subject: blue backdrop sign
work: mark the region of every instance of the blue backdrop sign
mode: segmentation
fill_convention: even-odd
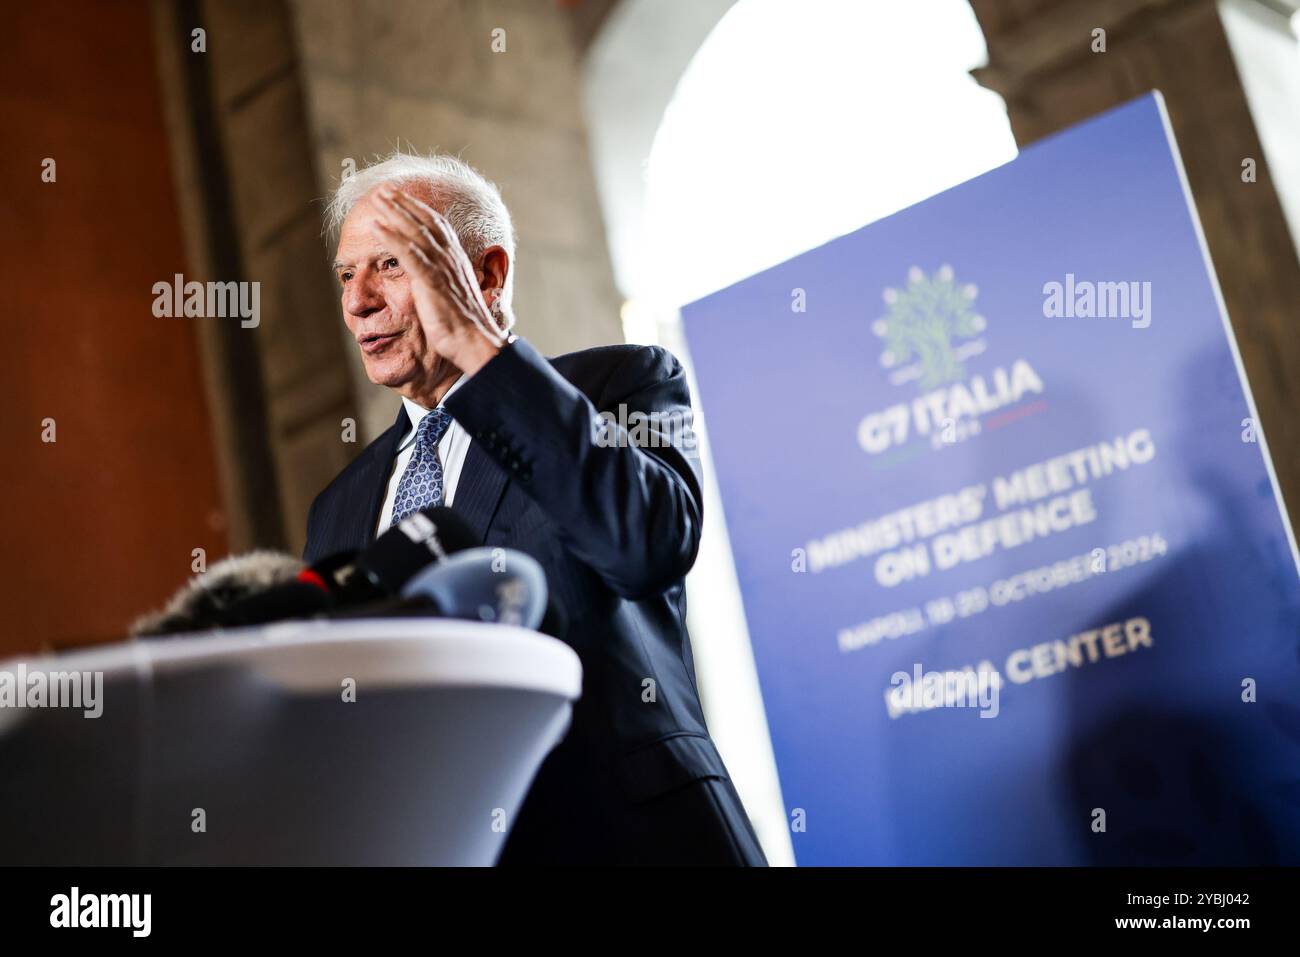
[[[715,462],[798,862],[806,864],[1300,863],[1300,586],[1295,547],[1160,96],[1149,95],[1027,149],[1010,164],[685,307],[685,328]]]

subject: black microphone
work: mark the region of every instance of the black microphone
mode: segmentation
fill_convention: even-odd
[[[334,597],[314,584],[298,581],[293,581],[249,596],[225,610],[222,616],[221,627],[246,627],[294,619],[314,617],[327,611],[335,605]]]
[[[349,617],[347,609],[377,610],[376,604],[399,597],[403,585],[424,568],[450,554],[473,546],[475,534],[460,516],[447,507],[431,507],[415,513],[382,533],[370,546],[358,552],[341,552],[325,557],[299,573],[296,580],[250,596],[224,609],[217,624],[224,627],[240,627],[298,618],[306,618],[337,610],[343,612],[336,617]]]
[[[298,581],[311,584],[332,594],[338,594],[347,586],[353,573],[356,560],[360,553],[359,549],[350,549],[325,556],[300,571],[297,577]]]
[[[556,606],[548,598],[545,576],[539,564],[527,554],[509,549],[484,547],[466,550],[429,565],[406,583],[400,596],[330,611],[324,617],[333,620],[385,617],[431,617],[494,622],[536,628]]]
[[[416,576],[404,587],[402,596],[327,611],[323,616],[327,620],[406,617],[455,618],[517,623],[563,641],[568,632],[568,618],[564,606],[545,585],[544,572],[540,579],[530,573],[502,575],[512,569],[517,573],[525,563],[540,568],[528,555],[513,550],[483,548],[460,552],[450,568],[435,564]],[[536,597],[544,595],[544,611],[537,622]],[[467,568],[458,566],[458,561],[474,567],[469,574],[469,589],[464,585]],[[520,610],[520,587],[526,597],[527,610]],[[500,599],[513,597],[515,601],[503,603]],[[500,592],[493,593],[492,588],[502,586]]]
[[[398,593],[407,580],[430,563],[450,554],[478,545],[473,531],[457,513],[446,507],[432,507],[417,512],[386,530],[367,548],[336,553],[319,560],[298,575],[300,581],[309,582],[329,591],[341,605],[351,605],[380,600]]]
[[[444,561],[452,554],[472,549],[480,544],[473,531],[461,516],[448,507],[438,506],[418,511],[390,527],[356,558],[353,580],[362,579],[354,588],[364,587],[361,582],[384,595],[397,595],[414,576],[434,563]]]

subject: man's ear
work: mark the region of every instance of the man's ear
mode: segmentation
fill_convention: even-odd
[[[491,304],[494,298],[500,295],[504,288],[510,265],[509,253],[499,245],[494,245],[485,250],[481,259],[481,265],[476,271],[476,277],[487,301]],[[493,295],[489,296],[489,291],[493,291]]]

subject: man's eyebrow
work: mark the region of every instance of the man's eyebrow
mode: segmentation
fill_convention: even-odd
[[[351,263],[346,263],[336,259],[331,264],[331,269],[336,271],[342,268],[356,268],[355,264]],[[391,258],[391,253],[386,249],[381,249],[370,261],[375,262]]]

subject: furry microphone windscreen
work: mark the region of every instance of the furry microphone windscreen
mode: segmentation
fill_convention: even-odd
[[[130,627],[131,637],[148,637],[215,628],[221,625],[223,611],[235,602],[278,585],[293,581],[305,566],[299,558],[267,550],[257,550],[246,554],[228,557],[214,564],[206,571],[189,580],[161,609],[141,616]]]

